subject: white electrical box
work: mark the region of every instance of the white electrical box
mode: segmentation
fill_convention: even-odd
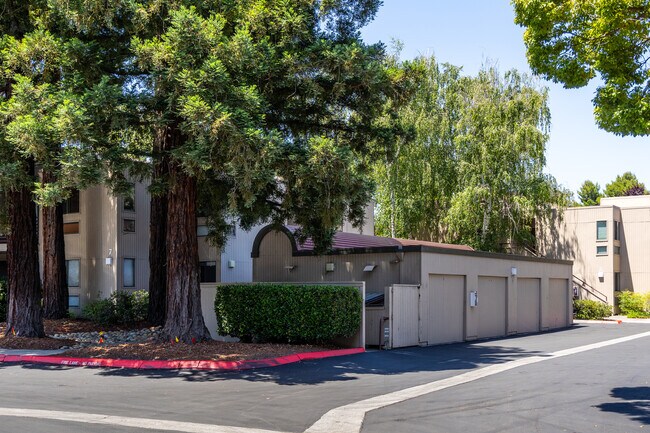
[[[228,263],[228,268],[235,268],[236,263],[235,260],[229,260]]]
[[[105,264],[111,266],[113,262],[113,258],[111,257],[106,257],[105,260]]]
[[[478,305],[478,295],[477,291],[470,291],[469,294],[469,306],[472,307],[477,307]]]

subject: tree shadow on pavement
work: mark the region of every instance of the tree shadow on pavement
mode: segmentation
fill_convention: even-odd
[[[145,377],[155,379],[180,379],[191,382],[202,382],[242,380],[257,382],[272,382],[282,385],[313,385],[337,381],[353,381],[360,375],[397,375],[418,372],[436,372],[468,370],[487,365],[507,362],[524,357],[544,355],[544,352],[530,351],[514,347],[472,345],[468,342],[441,346],[415,347],[383,351],[373,351],[360,354],[303,362],[276,367],[227,372],[221,371],[153,370],[105,369],[97,373],[102,376],[131,377]]]
[[[612,389],[610,396],[625,401],[604,403],[596,407],[605,412],[611,412],[626,415],[631,419],[645,425],[650,424],[650,387],[645,386],[641,387],[621,387]]]

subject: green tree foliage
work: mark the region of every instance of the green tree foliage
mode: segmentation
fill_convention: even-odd
[[[644,194],[648,194],[644,184],[640,182],[634,174],[630,172],[626,172],[622,175],[618,175],[615,180],[607,184],[604,191],[604,195],[607,197],[615,197],[631,195],[642,195],[637,192],[638,191]]]
[[[375,222],[377,233],[393,236],[432,240],[444,238],[446,226],[443,222],[451,203],[458,179],[458,164],[454,141],[462,105],[462,92],[467,80],[460,77],[460,68],[447,64],[439,65],[433,57],[429,58],[422,57],[415,60],[409,67],[421,73],[413,91],[413,96],[398,112],[398,120],[404,129],[412,128],[412,134],[399,138],[392,153],[387,153],[382,163],[376,164],[374,176],[377,184],[376,197],[379,209]]]
[[[581,186],[577,193],[580,200],[581,206],[595,206],[599,205],[602,195],[600,189],[600,185],[591,181],[592,180],[586,180]]]
[[[446,242],[461,242],[482,250],[503,251],[508,243],[519,245],[532,244],[534,236],[533,221],[545,218],[553,205],[566,205],[567,193],[560,190],[551,176],[543,173],[545,144],[548,138],[549,115],[546,92],[538,89],[530,79],[512,70],[501,76],[494,67],[484,67],[476,78],[460,76],[460,69],[449,65],[438,65],[434,59],[419,59],[415,61],[427,71],[424,79],[419,82],[413,98],[399,111],[399,119],[415,129],[414,139],[401,144],[390,158],[378,165],[376,170],[378,207],[377,228],[381,234]]]
[[[166,332],[187,341],[206,337],[198,306],[197,248],[194,244],[196,218],[194,199],[198,197],[212,229],[212,238],[220,245],[228,217],[238,217],[245,227],[263,220],[283,221],[289,218],[301,226],[300,237],[311,237],[321,250],[327,247],[344,216],[358,224],[362,221],[364,204],[370,199],[372,184],[366,175],[371,151],[392,139],[391,127],[379,121],[404,72],[384,67],[382,45],[364,45],[358,37],[358,29],[375,15],[379,1],[286,1],[256,0],[240,2],[209,2],[177,1],[163,2],[144,2],[135,15],[145,17],[147,24],[132,46],[144,79],[144,86],[151,97],[147,116],[170,137],[163,152],[169,155],[167,241],[169,255],[167,262],[168,291]]]
[[[594,100],[596,122],[600,128],[619,135],[646,135],[650,133],[650,95],[647,89],[649,84],[650,66],[647,61],[650,26],[650,6],[647,1],[629,0],[586,0],[564,1],[542,0],[513,0],[516,15],[515,22],[526,28],[524,39],[527,48],[528,60],[533,71],[570,88],[582,87],[597,76],[602,81],[597,90]]]

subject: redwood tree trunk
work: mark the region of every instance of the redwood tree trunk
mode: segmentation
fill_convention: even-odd
[[[189,176],[177,162],[172,161],[169,165],[170,180],[171,184],[168,196],[167,240],[167,301],[166,320],[163,332],[168,338],[186,343],[191,343],[209,339],[210,335],[205,325],[201,310],[200,289],[199,281],[198,246],[196,226],[197,181],[195,177]]]
[[[65,249],[63,226],[63,205],[59,204],[55,206],[43,207],[42,212],[43,254],[43,314],[46,319],[60,319],[68,316],[68,290],[66,274]],[[43,183],[46,184],[55,181],[55,176],[51,171],[43,170]]]
[[[153,191],[151,196],[150,209],[150,229],[149,262],[150,269],[149,284],[149,294],[148,317],[150,323],[154,325],[163,325],[166,319],[167,259],[166,231],[167,227],[167,193]],[[174,140],[174,134],[171,128],[161,128],[158,132],[154,146],[154,155],[156,159],[153,170],[152,184],[166,180],[169,173],[167,150]],[[177,130],[176,135],[180,135]]]
[[[7,240],[8,281],[9,289],[9,303],[8,307],[6,335],[13,334],[22,337],[45,337],[41,303],[41,285],[39,271],[37,234],[35,225],[36,209],[32,196],[30,188],[23,187],[17,190],[7,193],[8,215],[10,230]],[[30,168],[30,174],[33,173],[33,161]]]

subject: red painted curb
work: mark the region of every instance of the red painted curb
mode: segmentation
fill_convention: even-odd
[[[228,361],[172,360],[133,360],[90,358],[75,358],[56,356],[10,355],[0,355],[0,363],[13,363],[20,362],[79,367],[100,367],[137,369],[141,370],[156,369],[175,370],[179,369],[233,371],[267,367],[272,367],[309,360],[313,360],[346,355],[359,354],[365,352],[365,348],[354,348],[315,352],[308,352],[289,355],[281,357],[258,360]]]

